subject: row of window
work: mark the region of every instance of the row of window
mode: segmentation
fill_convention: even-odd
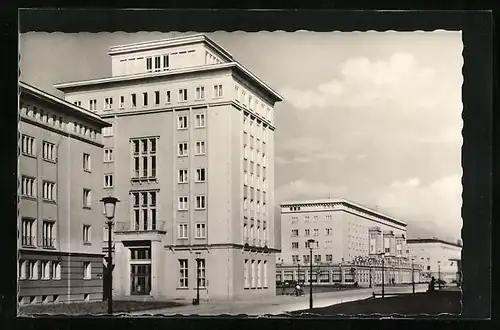
[[[55,221],[51,220],[43,220],[42,225],[42,237],[41,241],[37,243],[37,234],[36,219],[33,218],[23,217],[21,221],[21,245],[24,247],[33,247],[40,246],[44,248],[55,248],[56,238],[55,225]],[[91,225],[84,224],[82,229],[83,243],[88,245],[91,241]]]
[[[147,107],[151,104],[158,106],[162,103],[168,105],[172,103],[172,94],[170,90],[163,91],[157,90],[151,93],[145,92],[141,92],[143,94],[131,93],[127,103],[125,95],[118,96],[118,109],[135,108],[138,106],[139,97],[143,107]],[[202,101],[206,100],[205,86],[197,86],[194,90],[194,101]],[[113,97],[109,96],[104,98],[102,109],[107,111],[116,109]],[[178,102],[183,103],[188,102],[189,98],[188,88],[178,89]],[[223,90],[222,85],[214,85],[212,91],[213,91],[212,98],[216,99],[223,97]],[[98,99],[90,99],[88,105],[88,109],[94,112],[100,110]],[[80,99],[73,102],[77,106],[82,106]]]
[[[188,263],[188,259],[179,259],[179,288],[189,288],[189,278],[188,274],[189,268]],[[198,286],[201,288],[205,288],[207,283],[206,282],[206,266],[205,259],[197,259],[195,266],[196,277],[199,282]],[[196,287],[196,282],[194,286]]]
[[[24,279],[31,280],[61,280],[61,264],[59,261],[37,260],[19,260],[19,279],[24,280]],[[82,279],[92,279],[91,262],[83,262],[82,267]]]
[[[61,265],[59,261],[35,260],[19,260],[19,279],[36,280],[40,279],[47,280],[51,279],[56,280],[61,280]]]
[[[244,289],[267,288],[268,286],[268,276],[267,261],[258,260],[250,259],[245,259],[244,264]]]
[[[299,236],[299,229],[292,229],[291,232],[292,232],[290,236],[295,237]],[[327,236],[331,236],[333,233],[333,229],[331,228],[326,228],[325,231],[325,235]],[[319,229],[315,228],[314,230],[313,228],[313,236],[319,236]],[[304,232],[304,236],[310,236],[310,229],[305,229]]]
[[[247,92],[243,87],[236,85],[234,87],[234,97],[237,103],[241,104],[244,107],[258,114],[268,120],[271,120],[271,108],[267,106],[256,97]]]
[[[33,177],[26,176],[22,176],[21,185],[21,195],[25,197],[33,198],[37,198],[37,184],[36,186],[37,179]],[[42,198],[47,201],[56,202],[56,183],[54,182],[43,180],[42,191]],[[91,190],[84,188],[83,191],[83,208],[91,208]]]
[[[250,199],[250,202],[248,202],[248,198],[244,196],[243,203],[243,207],[244,211],[257,212],[255,213],[264,215],[267,214],[267,206],[265,197],[262,197],[262,201],[258,199]]]
[[[177,129],[181,130],[190,128],[189,127],[189,116],[185,115],[179,115],[177,118]],[[194,127],[197,128],[204,128],[206,127],[206,123],[205,114],[195,114],[195,123]]]
[[[205,239],[207,234],[206,230],[206,224],[204,223],[196,223],[195,226],[195,239]],[[184,223],[178,225],[178,233],[177,235],[179,239],[185,239],[189,238],[188,224]]]
[[[204,168],[198,168],[196,169],[195,170],[195,182],[205,182],[206,180],[206,169]],[[178,183],[180,184],[184,184],[189,182],[188,171],[188,169],[180,169],[178,173]]]
[[[292,261],[295,265],[296,264],[301,262],[300,256],[298,255],[292,255]],[[305,264],[309,264],[310,260],[310,255],[305,254],[302,258],[302,262]],[[314,255],[314,262],[317,263],[321,263],[322,261],[322,255],[318,254]],[[333,261],[332,254],[326,254],[325,257],[325,262],[331,262]]]
[[[313,244],[312,247],[315,248],[319,248],[320,246],[320,245],[319,241],[315,240],[312,244]],[[331,248],[332,244],[332,241],[328,240],[326,241],[325,242],[325,247],[327,248]],[[292,243],[292,249],[298,249],[299,247],[299,242],[295,242],[297,241],[293,242]],[[304,244],[304,248],[310,249],[310,243],[307,241],[305,241]]]
[[[291,223],[296,223],[299,221],[299,217],[297,216],[292,216],[291,219]],[[308,215],[307,215],[302,218],[304,218],[304,222],[307,223],[311,222],[311,217]],[[325,215],[325,220],[331,221],[332,219],[332,215]],[[313,222],[317,222],[319,220],[319,216],[315,215],[312,219]]]
[[[194,197],[196,201],[195,207],[195,210],[202,210],[206,209],[206,196],[204,195],[198,195]],[[187,211],[189,208],[189,200],[187,196],[180,196],[178,200],[178,210],[181,211]]]

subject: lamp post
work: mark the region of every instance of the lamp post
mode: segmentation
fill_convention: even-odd
[[[371,259],[369,262],[369,288],[372,288],[372,272]]]
[[[412,273],[411,277],[412,281],[412,292],[413,294],[415,293],[415,289],[414,272],[414,260],[416,259],[412,258],[411,261],[411,267]]]
[[[197,271],[197,292],[196,301],[195,305],[199,305],[200,301],[199,293],[200,275],[200,252],[196,252]]]
[[[107,271],[108,283],[107,292],[108,310],[108,314],[113,314],[112,303],[112,271],[113,267],[112,256],[112,232],[113,220],[115,215],[116,203],[120,201],[114,197],[109,196],[103,198],[100,200],[103,204],[103,208],[104,214],[107,219],[106,223],[108,227],[108,246]]]
[[[384,266],[385,260],[385,253],[383,252],[379,254],[382,258],[382,298],[386,297],[385,296],[385,278],[384,280],[385,274]]]
[[[440,268],[441,261],[438,261],[438,287],[439,291],[441,289],[441,285]]]
[[[298,261],[297,266],[297,284],[300,285],[300,261]]]
[[[312,286],[312,274],[313,270],[312,261],[312,256],[313,244],[315,241],[314,239],[310,239],[308,240],[308,244],[310,251],[310,263],[309,278],[309,282],[310,288],[309,286],[310,291],[309,304],[310,309],[314,308],[313,307],[313,303]]]

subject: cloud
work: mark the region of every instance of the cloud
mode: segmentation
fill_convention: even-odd
[[[346,159],[346,155],[329,149],[331,149],[331,145],[325,144],[325,138],[321,139],[316,137],[306,136],[299,138],[294,138],[286,140],[279,148],[280,156],[275,157],[275,162],[278,164],[303,163],[314,163],[320,161],[334,160],[338,161],[342,161]],[[288,155],[288,157],[282,156],[284,155]]]
[[[409,219],[409,229],[417,227],[421,233],[422,227],[426,227],[426,232],[433,231],[438,236],[454,237],[459,238],[462,225],[461,211],[462,201],[461,195],[462,191],[461,179],[461,175],[450,175],[439,179],[427,185],[422,184],[419,178],[410,178],[404,181],[396,181],[391,184],[386,191],[382,191],[378,197],[377,204],[389,212],[400,215],[404,215],[404,218]],[[407,235],[414,236],[410,231]]]
[[[402,102],[408,106],[429,108],[438,106],[441,99],[439,89],[436,91],[436,73],[433,69],[419,66],[412,54],[406,53],[395,53],[387,61],[372,61],[366,57],[351,58],[340,64],[337,69],[337,77],[329,81],[321,83],[315,88],[308,90],[301,90],[290,87],[283,88],[282,93],[287,101],[297,108],[304,110],[314,107],[324,108],[334,106],[363,107],[374,107],[378,104],[383,104],[387,106],[387,102]]]

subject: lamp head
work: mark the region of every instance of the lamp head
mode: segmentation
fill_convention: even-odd
[[[103,204],[103,212],[107,219],[109,220],[113,219],[115,215],[116,203],[120,201],[117,198],[110,196],[106,197],[105,197],[100,200]]]

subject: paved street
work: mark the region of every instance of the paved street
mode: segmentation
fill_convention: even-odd
[[[297,297],[293,296],[277,296],[263,300],[256,300],[234,301],[229,302],[225,301],[201,302],[200,306],[187,305],[185,306],[129,313],[133,315],[152,315],[156,314],[171,315],[179,314],[188,315],[192,314],[203,315],[213,315],[228,314],[232,315],[245,314],[251,315],[278,314],[309,308],[309,302],[308,289],[306,286],[304,296]],[[313,297],[314,307],[324,307],[337,304],[369,298],[374,290],[377,293],[381,293],[381,287],[373,288],[367,288],[352,290],[316,293]],[[388,296],[392,293],[411,293],[412,289],[411,285],[409,286],[395,287],[387,287],[385,291]],[[416,285],[416,292],[424,292],[427,288],[427,284]]]

